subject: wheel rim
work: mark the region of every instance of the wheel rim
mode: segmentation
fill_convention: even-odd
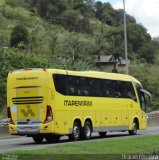
[[[86,137],[90,137],[91,133],[91,130],[89,126],[87,124],[86,129]]]
[[[74,136],[77,140],[79,137],[80,131],[78,127],[79,126],[74,126],[73,133]]]
[[[133,131],[135,135],[137,132],[137,126],[135,122],[133,124]]]

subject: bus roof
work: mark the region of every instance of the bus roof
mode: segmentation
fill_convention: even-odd
[[[71,75],[75,76],[90,77],[96,78],[109,79],[115,80],[128,81],[137,82],[135,83],[141,84],[138,80],[133,77],[129,75],[116,73],[112,73],[97,71],[74,71],[68,70],[56,69],[52,69],[36,68],[31,68],[27,69],[23,69],[15,70],[12,72],[9,73],[17,72],[30,71],[28,72],[34,71],[39,72],[37,71],[42,71],[47,72],[51,74],[58,74]]]
[[[89,77],[98,78],[109,79],[116,80],[127,81],[131,81],[141,84],[137,79],[129,75],[116,73],[101,72],[99,71],[73,71],[69,70],[53,69],[47,69],[49,73],[50,72],[56,74],[64,74],[69,75],[80,76]]]

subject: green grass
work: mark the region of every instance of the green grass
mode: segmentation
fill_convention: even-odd
[[[108,139],[96,141],[88,141],[77,143],[76,142],[71,144],[61,144],[42,148],[38,149],[23,150],[11,152],[8,154],[14,155],[18,155],[18,160],[21,159],[43,159],[44,157],[48,159],[48,160],[53,158],[58,159],[88,159],[102,159],[107,157],[107,159],[119,159],[124,154],[128,155],[129,154],[150,154],[159,153],[159,135],[154,135],[156,136],[133,137],[128,139]]]
[[[142,64],[142,63],[139,64],[133,63],[129,66],[130,74],[135,75],[140,75],[148,77],[154,75],[156,75],[152,77],[155,79],[159,79],[159,74],[155,74],[158,73],[159,67],[158,65],[153,65],[145,63]]]

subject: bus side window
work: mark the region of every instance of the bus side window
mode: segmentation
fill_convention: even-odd
[[[102,86],[101,90],[103,91],[103,97],[114,97],[115,96],[114,85],[114,81],[110,80],[106,80],[106,79],[102,81]]]
[[[115,81],[113,80],[107,80],[107,88],[108,86],[107,92],[109,92],[108,97],[116,97],[115,92]]]
[[[102,97],[101,83],[101,80],[99,79],[94,79],[93,84],[93,89],[92,87],[93,91],[93,96]]]
[[[65,95],[66,93],[66,76],[64,75],[53,74],[53,79],[56,91],[60,93]]]
[[[127,97],[133,99],[134,101],[138,101],[137,100],[133,86],[131,82],[127,82],[126,86],[127,92]]]
[[[86,78],[80,77],[78,77],[78,84],[77,89],[78,87],[77,92],[77,94],[80,96],[84,96],[88,95],[88,92],[86,88]]]
[[[67,75],[66,91],[66,95],[72,95],[77,96],[78,94],[79,82],[79,78],[75,76],[69,76]]]
[[[108,97],[109,95],[109,91],[108,87],[107,80],[103,80],[102,83],[102,85],[103,97]]]
[[[121,98],[125,98],[126,96],[126,83],[128,82],[120,81],[116,81],[115,84],[115,91],[116,95],[115,93],[116,97]]]

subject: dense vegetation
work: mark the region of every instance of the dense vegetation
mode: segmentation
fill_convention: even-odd
[[[0,0],[0,79],[0,106],[6,106],[6,80],[7,74],[10,70],[29,67],[51,67],[78,70],[96,69],[93,61],[101,55],[113,55],[116,60],[119,56],[124,57],[124,45],[123,22],[123,9],[115,10],[110,4],[92,0]],[[159,38],[154,39],[148,34],[146,29],[140,24],[136,23],[135,18],[127,14],[128,47],[129,59],[131,60],[130,73],[142,81],[146,88],[152,92],[153,96],[153,100],[152,109],[158,109],[159,105],[159,92],[158,81],[159,77],[156,74],[159,62]]]

